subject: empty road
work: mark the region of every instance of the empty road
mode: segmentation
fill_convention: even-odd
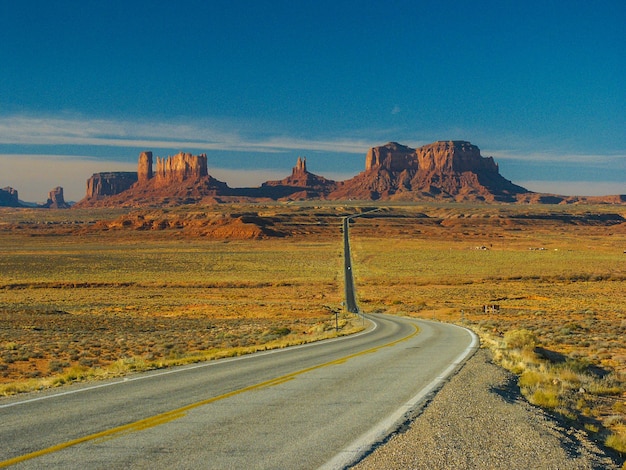
[[[138,375],[122,380],[77,386],[0,400],[0,466],[14,465],[18,468],[292,468],[338,468],[352,460],[398,420],[427,386],[466,354],[474,341],[468,332],[455,326],[377,315],[372,317],[373,325],[365,334],[293,348]]]

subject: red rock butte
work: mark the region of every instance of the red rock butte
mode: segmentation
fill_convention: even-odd
[[[503,202],[571,202],[596,198],[558,196],[534,193],[500,176],[498,165],[492,157],[483,157],[478,147],[466,141],[439,141],[414,149],[395,142],[372,148],[365,155],[365,170],[350,179],[338,182],[308,172],[306,158],[299,156],[291,174],[282,180],[268,181],[255,188],[232,188],[208,174],[206,154],[196,155],[181,152],[173,156],[153,158],[152,151],[140,152],[137,173],[129,172],[96,173],[88,180],[86,197],[75,206],[79,207],[102,206],[150,206],[226,202],[247,202],[277,200],[388,200],[403,201],[436,200]],[[626,196],[617,196],[614,202],[624,202]]]
[[[529,193],[526,189],[512,183],[501,176],[497,165],[491,157],[482,157],[479,148],[466,141],[439,141],[416,149],[393,142],[369,150],[366,156],[365,171],[349,180],[339,183],[338,188],[329,194],[329,198],[336,199],[346,198],[359,199],[405,200],[436,199],[499,201],[514,201],[519,194]]]
[[[199,179],[208,176],[207,163],[207,155],[203,154],[195,156],[190,153],[185,153],[181,152],[173,156],[163,157],[156,157],[156,169],[153,173],[153,156],[151,151],[141,152],[139,157],[138,170],[138,183],[141,184],[149,182],[153,182],[156,187],[163,187],[174,183],[178,183],[188,180]]]

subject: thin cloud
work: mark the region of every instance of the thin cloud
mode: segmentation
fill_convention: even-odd
[[[291,137],[272,136],[263,138],[246,135],[235,130],[223,130],[227,123],[213,122],[184,123],[144,122],[70,118],[37,118],[21,116],[0,117],[0,144],[27,145],[83,145],[117,147],[136,147],[170,149],[175,148],[199,148],[209,150],[269,152],[276,152],[296,150],[329,151],[348,153],[364,153],[372,145],[362,140],[338,139],[299,139]]]
[[[480,150],[483,156],[491,155],[497,160],[513,160],[523,162],[534,162],[574,164],[618,165],[623,167],[626,163],[626,154],[579,154],[551,152],[516,152],[492,150]]]

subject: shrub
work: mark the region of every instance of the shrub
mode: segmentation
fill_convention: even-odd
[[[69,364],[68,363],[55,360],[49,362],[49,371],[52,373],[57,373],[62,372],[65,368],[69,366]]]
[[[522,349],[527,348],[531,349],[535,347],[537,343],[537,340],[533,332],[526,329],[522,329],[518,330],[511,330],[504,334],[504,341],[507,348],[512,349]]]
[[[560,401],[558,393],[554,390],[544,389],[538,389],[528,397],[529,402],[535,405],[543,408],[552,409],[556,408],[560,405]]]
[[[528,370],[523,372],[520,377],[518,383],[521,388],[537,388],[544,380],[544,375],[537,371],[533,370]]]
[[[605,445],[617,451],[622,455],[626,454],[626,433],[621,432],[611,434],[607,437],[605,441]]]

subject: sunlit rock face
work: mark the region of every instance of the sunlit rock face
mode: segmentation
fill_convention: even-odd
[[[98,200],[104,197],[111,196],[122,192],[128,189],[137,182],[137,173],[133,172],[103,172],[93,174],[87,181],[86,195],[84,199],[91,200]]]
[[[501,176],[497,165],[491,157],[482,157],[479,148],[466,141],[439,141],[415,149],[393,142],[369,150],[366,156],[365,171],[351,179],[340,183],[338,189],[327,196],[332,199],[350,198],[357,199],[384,199],[415,200],[424,198],[492,201],[496,200],[511,201],[516,200],[516,195],[529,192],[527,190],[510,182]]]
[[[63,209],[68,208],[71,206],[65,202],[64,198],[63,187],[56,187],[49,192],[47,202],[43,206],[48,208]]]

